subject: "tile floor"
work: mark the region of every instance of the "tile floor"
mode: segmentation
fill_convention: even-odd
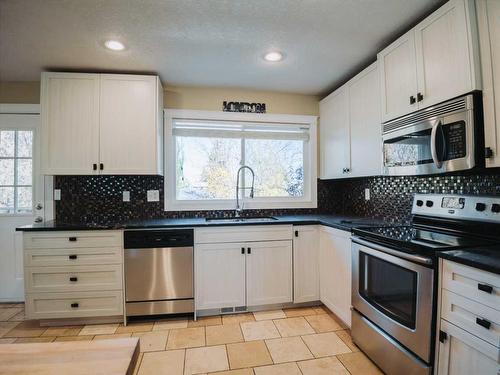
[[[326,307],[297,308],[201,318],[197,321],[180,318],[131,323],[125,327],[121,324],[109,324],[56,327],[39,327],[37,322],[24,320],[24,304],[0,304],[0,344],[7,343],[40,342],[108,339],[133,336],[140,338],[141,354],[134,375],[162,374],[177,375],[206,374],[229,375],[324,375],[345,374],[362,375],[381,374],[380,370],[355,346],[351,339],[349,330]]]

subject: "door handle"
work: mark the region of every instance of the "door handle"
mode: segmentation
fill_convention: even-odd
[[[41,216],[37,216],[34,220],[35,223],[39,223],[43,222],[43,218]]]
[[[412,105],[416,103],[416,99],[413,95],[411,96],[410,97],[410,101],[409,99],[410,105]]]
[[[96,171],[97,169],[97,165],[95,162],[93,165],[93,170]]]
[[[104,164],[102,163],[100,163],[100,170],[102,171],[104,168]]]
[[[418,92],[420,93],[417,93],[417,101],[419,102],[423,101],[424,97],[422,93]]]
[[[441,124],[441,121],[437,121],[432,127],[431,136],[431,154],[433,161],[437,168],[441,168],[442,166],[443,161],[439,159],[438,153],[436,147],[437,142],[436,144],[437,133],[440,128]]]
[[[247,249],[247,254],[251,254],[251,249],[249,246]]]
[[[245,254],[245,249],[243,246],[241,249],[241,254],[245,255],[243,254]]]

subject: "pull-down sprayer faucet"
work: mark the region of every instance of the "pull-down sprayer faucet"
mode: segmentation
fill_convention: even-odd
[[[242,210],[243,212],[243,207],[240,206],[239,195],[240,190],[243,190],[250,189],[250,198],[254,198],[254,189],[255,175],[253,170],[251,167],[244,165],[239,168],[237,172],[236,198],[236,202],[235,217],[240,217]],[[251,172],[252,176],[252,184],[250,188],[246,187],[241,187],[241,189],[239,185],[240,181],[240,172],[245,169],[247,169]]]

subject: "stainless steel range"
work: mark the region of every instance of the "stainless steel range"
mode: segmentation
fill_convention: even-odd
[[[352,252],[352,337],[357,345],[388,374],[431,374],[434,357],[437,271],[436,255],[439,251],[457,249],[472,249],[482,246],[494,245],[500,237],[500,198],[490,197],[446,195],[418,195],[414,197],[412,212],[413,220],[411,225],[354,229]]]

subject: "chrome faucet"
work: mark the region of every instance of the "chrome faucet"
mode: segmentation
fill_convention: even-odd
[[[253,170],[251,167],[244,165],[239,168],[237,172],[236,198],[236,202],[235,217],[240,217],[242,210],[243,212],[243,208],[244,207],[240,206],[239,195],[240,190],[243,190],[250,189],[250,198],[254,198],[254,189],[255,175]],[[252,184],[250,188],[246,187],[241,187],[241,189],[239,185],[240,181],[240,172],[245,169],[247,169],[251,172],[252,176]]]

